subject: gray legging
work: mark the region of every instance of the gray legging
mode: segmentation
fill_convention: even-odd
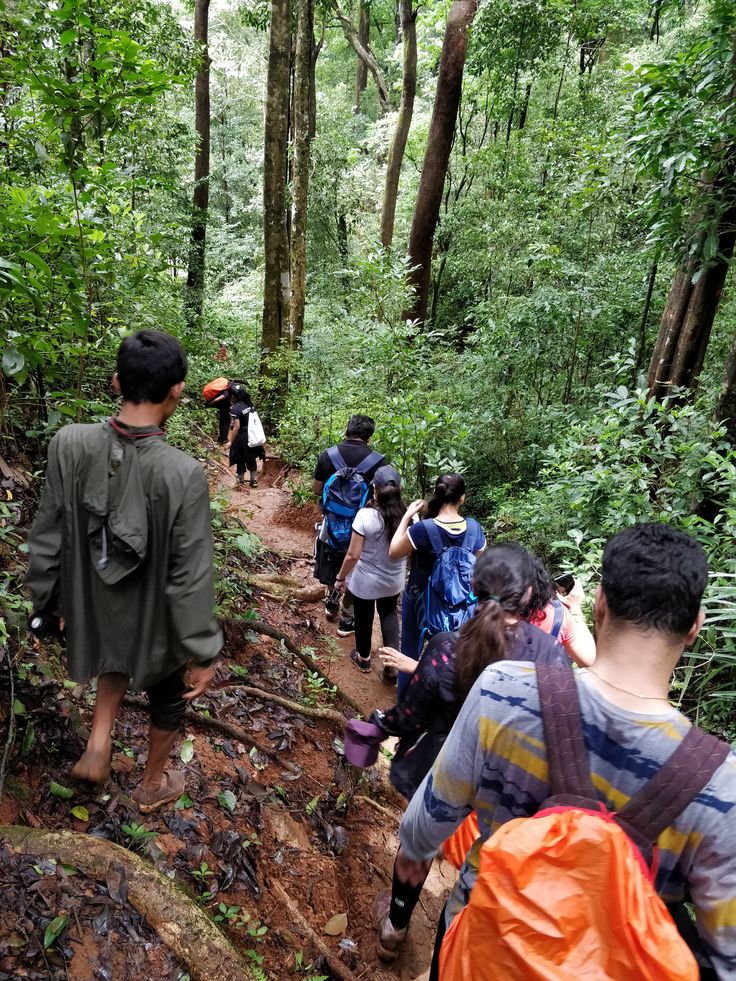
[[[353,608],[355,627],[355,643],[359,656],[364,659],[370,658],[371,652],[374,615],[377,606],[380,620],[384,646],[398,648],[399,642],[399,623],[397,609],[398,594],[393,596],[376,599],[361,599],[355,595]]]

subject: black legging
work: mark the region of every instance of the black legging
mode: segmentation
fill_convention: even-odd
[[[394,596],[367,600],[354,596],[355,643],[359,656],[365,659],[370,658],[371,652],[374,615],[377,606],[381,628],[384,646],[399,647],[399,623],[397,609],[398,594]]]

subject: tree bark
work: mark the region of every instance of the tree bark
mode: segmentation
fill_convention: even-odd
[[[348,42],[353,48],[358,57],[366,66],[371,73],[376,84],[380,106],[384,114],[390,111],[390,104],[386,82],[381,69],[369,48],[361,43],[357,32],[351,20],[344,13],[336,4],[335,9],[345,37]]]
[[[412,9],[412,0],[400,0],[403,58],[403,71],[401,100],[392,141],[389,149],[380,227],[380,237],[384,248],[390,248],[392,243],[397,199],[402,163],[412,119],[417,83],[417,51],[416,24],[417,10]]]
[[[299,0],[295,63],[294,102],[294,140],[292,198],[291,272],[290,337],[292,346],[299,344],[303,333],[306,289],[306,250],[308,191],[310,160],[310,87],[313,44],[313,0]]]
[[[632,384],[636,384],[636,377],[642,366],[646,342],[646,332],[654,287],[655,285],[658,267],[656,259],[651,265],[647,285],[647,289],[644,306],[640,320],[637,341],[636,351],[632,375]]]
[[[202,59],[196,75],[195,88],[195,126],[197,137],[197,149],[195,158],[192,221],[187,282],[187,317],[190,328],[195,326],[201,317],[205,276],[206,231],[209,200],[210,154],[210,60],[208,48],[208,28],[209,0],[196,0],[194,19],[194,37]]]
[[[288,336],[289,319],[290,278],[287,229],[286,186],[288,162],[288,143],[290,92],[291,20],[290,0],[271,0],[271,19],[265,120],[263,209],[264,213],[264,297],[262,331],[261,375],[271,375],[271,357],[277,350],[282,340]]]
[[[411,310],[404,312],[407,318],[423,322],[426,317],[433,245],[461,95],[463,74],[467,47],[468,30],[478,9],[478,0],[453,0],[448,17],[441,55],[435,100],[412,225],[409,246],[410,263],[414,268],[409,278],[416,291],[415,301]]]
[[[360,0],[359,4],[357,33],[360,44],[367,50],[369,46],[370,28],[370,0]],[[353,111],[356,115],[360,113],[362,95],[367,85],[368,68],[364,60],[358,56],[356,70],[354,105]]]
[[[699,262],[695,257],[675,273],[660,324],[659,332],[649,367],[647,383],[651,395],[659,399],[668,395],[674,387],[695,388],[702,369],[707,348],[736,241],[736,205],[731,207],[719,218],[716,230],[718,245],[717,257],[703,271],[695,284],[693,278]]]

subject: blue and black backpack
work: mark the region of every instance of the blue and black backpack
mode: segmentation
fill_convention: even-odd
[[[325,521],[326,541],[329,547],[336,551],[345,551],[349,545],[353,521],[359,509],[365,505],[370,487],[365,475],[384,461],[383,456],[376,452],[372,452],[354,468],[348,466],[337,448],[333,446],[326,451],[336,471],[324,484],[321,506]]]
[[[479,550],[482,533],[477,521],[467,518],[467,527],[462,539],[455,544],[446,545],[434,521],[429,519],[423,522],[436,560],[425,588],[419,598],[418,617],[420,627],[419,656],[426,640],[438,633],[457,631],[474,612],[477,600],[472,590],[472,581],[475,562],[475,551]]]

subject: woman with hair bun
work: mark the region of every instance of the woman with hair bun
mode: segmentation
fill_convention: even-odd
[[[341,590],[346,588],[354,599],[355,647],[350,656],[357,669],[367,673],[371,671],[371,652],[373,623],[376,607],[379,615],[384,646],[396,647],[399,642],[399,629],[397,602],[405,581],[406,559],[393,560],[389,556],[389,544],[407,509],[401,497],[401,476],[392,466],[383,465],[375,472],[372,482],[373,496],[367,506],[358,511],[352,525],[352,533],[347,553],[335,581],[336,587]],[[384,680],[393,683],[396,679],[396,669],[386,666],[383,671]]]
[[[487,666],[503,659],[549,664],[564,664],[567,656],[557,641],[526,621],[528,605],[538,567],[536,558],[516,542],[493,545],[479,557],[474,570],[473,587],[478,603],[475,613],[456,633],[440,633],[431,639],[416,668],[403,700],[387,711],[376,711],[368,719],[386,734],[400,737],[390,771],[392,785],[409,800],[436,759],[472,687]],[[379,894],[374,907],[378,936],[378,953],[381,960],[391,961],[397,957],[423,884],[404,880],[401,867],[394,868],[393,887]]]
[[[431,575],[438,557],[433,547],[427,526],[431,524],[437,529],[444,548],[456,546],[465,541],[469,543],[466,547],[475,555],[479,555],[486,546],[485,536],[477,520],[462,517],[459,510],[465,499],[465,482],[461,475],[453,473],[440,476],[436,482],[433,494],[429,501],[417,500],[410,504],[390,543],[389,554],[394,561],[412,555],[411,570],[402,601],[402,626],[401,649],[404,659],[399,663],[398,692],[399,701],[403,697],[421,653],[420,647],[422,642],[419,603],[420,597]],[[413,520],[423,510],[427,517],[423,520]]]

